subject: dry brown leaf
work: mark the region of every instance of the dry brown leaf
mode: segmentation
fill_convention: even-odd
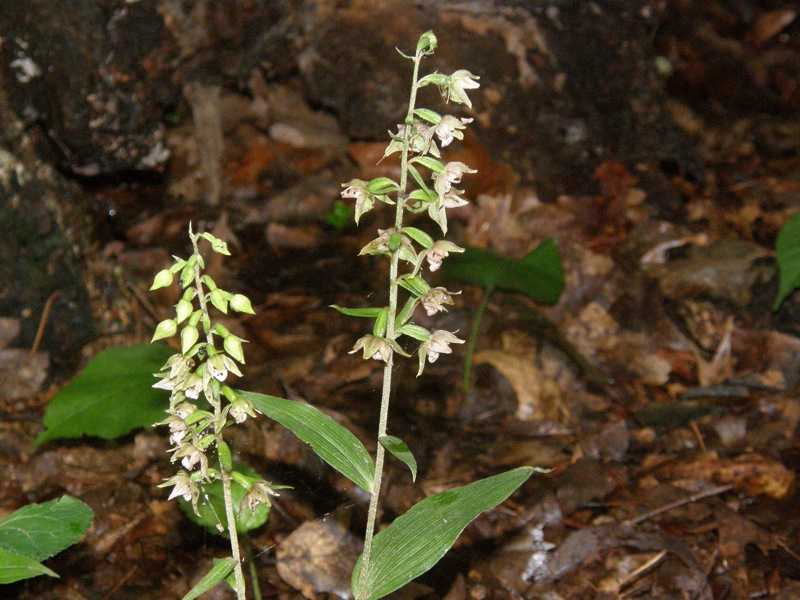
[[[516,416],[521,420],[546,420],[557,421],[562,411],[563,401],[559,388],[552,380],[545,376],[540,369],[535,366],[535,354],[531,352],[516,354],[498,350],[487,350],[474,354],[474,364],[489,364],[498,370],[509,382],[517,397],[518,405]]]
[[[660,468],[656,474],[659,478],[704,480],[720,485],[731,485],[738,490],[754,496],[766,495],[778,499],[784,498],[788,493],[795,479],[794,473],[777,460],[755,453],[743,454],[733,459],[727,458],[720,458],[713,453],[706,453],[692,461],[672,464]]]

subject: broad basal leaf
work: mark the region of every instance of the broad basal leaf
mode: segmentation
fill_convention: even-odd
[[[420,502],[374,537],[370,564],[363,588],[359,589],[359,581],[362,556],[357,564],[352,577],[353,590],[359,590],[354,596],[370,600],[376,600],[396,590],[427,571],[437,563],[452,546],[465,527],[481,513],[502,503],[521,485],[529,478],[534,469],[530,467],[521,467],[507,472],[437,494]]]
[[[779,270],[779,290],[772,308],[777,310],[790,293],[800,286],[800,213],[783,226],[776,241],[776,258]]]
[[[282,424],[304,442],[310,445],[315,452],[326,462],[367,492],[371,492],[374,473],[374,464],[369,454],[362,444],[349,430],[335,422],[330,416],[307,404],[252,392],[236,391],[252,403],[254,407],[268,417]]]
[[[24,506],[6,517],[0,523],[0,549],[37,561],[46,559],[77,543],[90,527],[93,517],[92,510],[84,503],[67,495],[58,500]]]
[[[564,283],[563,269],[557,246],[553,240],[549,239],[541,243],[538,247],[521,259],[516,260],[503,257],[484,250],[468,247],[460,254],[451,254],[442,264],[442,272],[445,277],[490,288],[520,292],[525,294],[538,302],[550,304],[557,302],[563,289]]]
[[[168,392],[151,387],[157,381],[153,376],[175,351],[163,345],[144,344],[128,347],[113,347],[99,352],[73,381],[57,393],[47,406],[43,422],[46,428],[35,440],[34,447],[53,439],[82,437],[88,435],[108,439],[117,438],[138,427],[147,426],[164,418],[164,411],[168,406]]]

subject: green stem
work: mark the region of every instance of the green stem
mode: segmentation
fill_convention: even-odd
[[[255,563],[253,560],[252,547],[248,535],[244,533],[242,538],[245,554],[249,570],[249,574],[252,587],[254,600],[262,600],[262,595],[258,579]]]
[[[231,473],[225,467],[220,459],[220,477],[223,489],[228,534],[230,538],[232,557],[235,561],[234,570],[235,587],[238,600],[246,600],[246,589],[243,572],[231,490]],[[213,348],[213,337],[210,329],[205,324],[210,322],[207,304],[203,290],[203,286],[200,274],[201,270],[199,264],[195,263],[194,270],[196,291],[202,315],[201,319],[209,348]],[[215,410],[215,423],[219,424],[222,420],[221,415],[222,408],[218,391],[218,387],[210,386],[212,390],[211,397],[206,398]],[[194,253],[199,257],[198,238],[191,230],[191,225],[189,231]],[[215,435],[222,440],[222,432],[215,426]]]
[[[357,600],[362,600],[369,572],[372,547],[376,525],[385,456],[384,447],[378,442],[376,453],[373,486],[371,492],[359,580],[355,592]],[[402,227],[408,179],[408,158],[416,97],[419,66],[422,55],[418,52],[413,60],[414,64],[408,112],[406,116],[401,157],[401,176],[396,205],[395,228],[399,234]],[[395,328],[398,300],[398,251],[393,251],[390,258],[388,324],[385,338],[394,341],[396,336]],[[378,440],[387,435],[387,426],[391,393],[393,358],[391,354],[384,367],[384,371],[378,431]]]
[[[466,349],[466,353],[462,384],[462,388],[465,395],[469,392],[473,362],[473,358],[476,342],[482,319],[490,297],[494,290],[494,284],[484,288],[484,292],[473,319],[472,326]]]

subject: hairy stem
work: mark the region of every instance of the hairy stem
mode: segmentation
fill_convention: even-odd
[[[360,590],[364,589],[369,571],[373,539],[376,525],[385,456],[385,450],[380,441],[377,445],[373,485],[371,493],[360,574],[356,594],[358,600],[362,598]],[[403,221],[408,175],[407,167],[417,89],[417,84],[421,55],[419,51],[414,58],[413,76],[408,111],[406,116],[401,157],[401,176],[396,205],[395,228],[399,234]],[[387,339],[394,341],[396,336],[395,331],[395,322],[397,314],[398,296],[398,251],[393,251],[390,258],[389,293],[388,321],[386,335]],[[392,383],[393,355],[385,363],[378,431],[378,440],[387,435],[387,427]]]

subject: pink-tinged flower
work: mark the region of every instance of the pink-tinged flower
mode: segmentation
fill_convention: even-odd
[[[208,459],[204,452],[193,444],[189,443],[185,443],[176,448],[171,460],[173,463],[180,458],[181,464],[187,471],[191,471],[195,465],[200,464],[200,470],[204,477],[208,477]]]
[[[363,247],[359,253],[359,256],[366,254],[373,255],[379,254],[390,255],[392,246],[392,236],[396,236],[397,243],[398,257],[403,260],[410,262],[416,262],[417,255],[411,242],[407,236],[397,233],[395,227],[385,230],[378,229],[379,237],[373,240]]]
[[[465,91],[468,89],[476,89],[481,86],[476,80],[480,78],[465,70],[458,70],[449,77],[448,88],[445,94],[446,99],[459,103],[464,104],[472,109],[472,104]]]
[[[446,311],[445,304],[453,305],[452,293],[442,287],[437,287],[435,288],[431,288],[425,295],[421,297],[420,301],[428,316],[432,316],[439,312]]]
[[[449,344],[458,343],[464,343],[464,341],[458,338],[450,332],[443,330],[435,330],[427,341],[421,344],[418,352],[419,356],[420,366],[417,376],[422,374],[425,364],[426,357],[429,363],[434,363],[441,354],[449,354],[453,352]]]
[[[197,493],[197,486],[191,480],[189,474],[185,471],[181,470],[171,478],[156,487],[163,487],[174,486],[172,491],[168,499],[169,500],[179,496],[184,498],[184,500],[189,501],[192,499],[193,494]]]
[[[351,198],[355,199],[355,221],[357,224],[361,216],[373,208],[375,199],[374,195],[367,189],[367,182],[359,179],[354,179],[342,186],[346,188],[340,193],[343,199]]]
[[[477,171],[468,167],[466,164],[456,161],[445,163],[443,170],[439,173],[434,173],[434,188],[439,196],[443,197],[452,190],[452,185],[460,182],[464,173],[476,173]]]
[[[460,130],[465,129],[465,124],[471,123],[474,119],[470,118],[463,118],[459,119],[450,115],[445,115],[438,124],[434,128],[434,134],[440,139],[441,147],[446,147],[455,139],[463,140],[464,135]]]
[[[252,484],[250,488],[243,498],[240,504],[240,511],[246,507],[253,514],[260,503],[270,508],[271,504],[270,496],[278,497],[279,493],[272,489],[271,484],[263,479]]]
[[[387,362],[391,357],[393,352],[396,351],[404,356],[408,356],[396,342],[385,338],[375,336],[370,333],[358,339],[353,348],[349,353],[351,354],[355,353],[359,350],[363,350],[363,356],[366,360],[370,358]]]
[[[444,240],[440,240],[435,242],[432,246],[426,253],[426,259],[429,265],[430,271],[434,272],[439,269],[444,258],[448,257],[450,252],[454,252],[459,253],[464,252],[464,249],[451,242]]]

